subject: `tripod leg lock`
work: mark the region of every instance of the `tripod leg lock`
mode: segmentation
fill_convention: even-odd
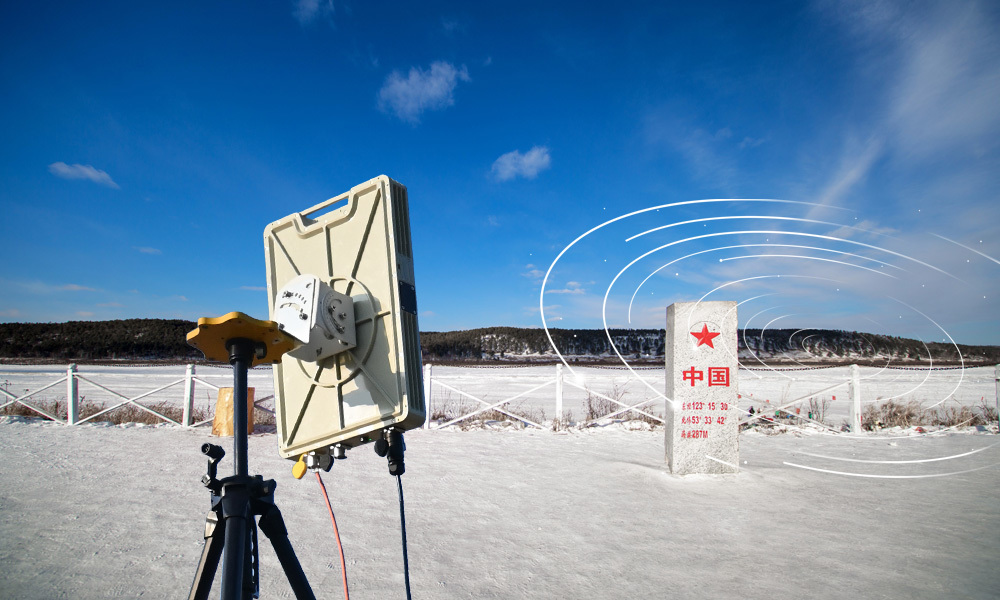
[[[258,525],[261,531],[270,539],[277,537],[287,537],[288,533],[282,516],[280,511],[276,506],[272,505],[261,515],[258,521]]]
[[[220,524],[219,520],[219,516],[217,512],[213,510],[208,513],[206,520],[204,537],[207,539],[212,538]]]
[[[223,492],[221,500],[222,515],[224,519],[234,518],[251,519],[249,490],[245,484],[229,484],[223,486]]]

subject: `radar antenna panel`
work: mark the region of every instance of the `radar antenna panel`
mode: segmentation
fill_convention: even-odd
[[[415,286],[406,187],[383,175],[357,186],[350,191],[268,225],[264,232],[270,317],[286,332],[299,339],[302,346],[287,354],[274,366],[275,408],[280,456],[294,459],[310,451],[325,450],[333,446],[351,447],[374,440],[379,431],[389,428],[405,430],[423,425],[425,417]]]

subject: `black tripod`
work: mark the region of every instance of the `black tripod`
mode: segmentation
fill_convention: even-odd
[[[223,563],[221,596],[223,600],[243,600],[259,597],[259,572],[256,517],[260,517],[259,528],[269,539],[297,599],[316,599],[290,543],[282,516],[274,501],[275,481],[248,475],[247,371],[255,360],[268,359],[275,362],[283,352],[269,322],[260,322],[237,312],[218,319],[200,319],[198,329],[188,335],[189,342],[203,350],[209,359],[218,359],[219,338],[195,340],[198,335],[214,324],[227,333],[222,341],[234,370],[234,475],[217,480],[217,467],[225,452],[221,447],[205,443],[201,450],[209,459],[207,472],[201,481],[211,492],[212,506],[206,521],[204,548],[189,595],[190,600],[207,600],[221,556]],[[267,356],[270,344],[272,352],[278,351],[278,357]],[[243,333],[247,337],[227,337],[234,332]]]

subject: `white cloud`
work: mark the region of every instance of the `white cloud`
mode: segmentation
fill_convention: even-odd
[[[857,36],[867,53],[866,60],[877,67],[874,71],[886,87],[886,141],[902,158],[934,161],[941,157],[953,159],[956,153],[975,155],[996,147],[1000,124],[1000,113],[995,107],[1000,90],[1000,63],[996,59],[1000,46],[1000,28],[995,14],[986,3],[963,0],[945,3],[915,3],[884,0],[876,3],[855,1],[822,1],[818,3],[820,10],[840,20]]]
[[[335,13],[333,0],[296,0],[293,15],[301,25],[306,25],[322,17],[331,17]]]
[[[96,314],[90,311],[78,311],[77,310],[76,315],[80,317],[87,318],[93,317]]]
[[[849,192],[859,183],[863,182],[877,161],[882,155],[883,144],[880,138],[872,138],[859,149],[858,144],[848,144],[842,155],[840,166],[814,201],[823,206],[840,205]],[[815,217],[820,214],[824,214],[822,207],[815,207],[807,214],[811,217]]]
[[[978,147],[996,146],[995,136],[1000,128],[1000,111],[995,110],[1000,92],[1000,63],[996,59],[1000,46],[997,23],[982,11],[977,3],[947,3],[938,14],[929,15],[915,28],[917,33],[902,40],[905,56],[901,77],[895,89],[892,111],[901,150],[925,155],[949,150],[970,151]]]
[[[264,286],[241,286],[240,288],[241,290],[252,291],[265,291],[268,289]]]
[[[119,308],[124,306],[124,305],[118,302],[108,302],[106,303],[100,303],[96,305],[99,307],[104,307]]]
[[[59,289],[63,291],[97,291],[93,288],[92,288],[76,284],[67,284],[60,287]]]
[[[946,3],[846,0],[815,0],[825,24],[839,22],[847,34],[844,52],[857,55],[856,62],[864,67],[856,74],[866,96],[862,113],[838,121],[839,154],[823,162],[830,167],[817,190],[800,194],[825,204],[875,209],[900,208],[890,225],[899,229],[912,222],[956,235],[987,235],[1000,214],[1000,204],[989,200],[995,196],[997,159],[1000,148],[1000,112],[994,108],[1000,93],[1000,23],[997,12],[978,0],[958,0]]]
[[[457,33],[463,34],[466,33],[467,28],[465,23],[457,19],[451,18],[442,18],[441,22],[443,31],[450,36]]]
[[[565,288],[563,289],[547,289],[546,292],[548,294],[575,294],[580,295],[585,294],[585,290],[578,288]]]
[[[428,110],[438,110],[454,105],[453,93],[459,81],[467,82],[471,80],[465,67],[457,68],[449,63],[441,61],[431,63],[429,71],[413,66],[405,78],[399,71],[393,71],[386,79],[378,94],[378,105],[380,110],[393,113],[402,120],[414,124],[418,123],[422,113]]]
[[[8,309],[6,310],[0,310],[0,317],[13,318],[20,316],[21,312],[17,309]]]
[[[141,253],[149,254],[158,255],[162,254],[162,251],[158,249],[150,247],[132,247],[136,250]]]
[[[87,180],[116,189],[120,189],[119,185],[113,181],[111,177],[104,171],[97,169],[90,165],[73,164],[69,165],[63,162],[56,162],[48,165],[48,170],[55,176],[65,179],[83,179]]]
[[[581,283],[574,281],[568,281],[564,289],[549,289],[545,290],[547,294],[577,294],[581,295],[586,293]]]
[[[501,155],[492,165],[492,172],[499,181],[504,181],[519,177],[534,179],[542,171],[551,167],[551,159],[548,147],[542,146],[536,146],[523,155],[517,150]]]
[[[664,108],[649,114],[645,119],[643,134],[648,144],[653,148],[661,148],[678,153],[684,158],[692,175],[699,180],[721,190],[728,195],[736,195],[734,183],[739,175],[739,151],[748,147],[750,138],[745,137],[738,145],[733,142],[733,130],[728,127],[724,127],[710,131],[693,124],[691,120],[683,118]]]
[[[876,221],[865,219],[852,226],[843,226],[828,233],[829,236],[845,239],[849,239],[856,235],[865,233],[880,236],[890,236],[895,234],[899,231],[891,227],[879,225]]]
[[[526,267],[527,271],[521,274],[523,276],[533,280],[540,280],[545,274],[545,272],[539,269],[533,264],[527,264]]]
[[[767,141],[767,138],[752,138],[748,136],[742,140],[738,146],[739,150],[743,150],[747,148],[753,148],[759,146]]]

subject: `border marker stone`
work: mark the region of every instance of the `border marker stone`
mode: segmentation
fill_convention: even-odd
[[[737,403],[738,375],[737,316],[736,302],[728,301],[675,303],[667,308],[666,341],[666,394],[668,398],[665,414],[665,456],[671,472],[679,475],[699,473],[717,474],[738,472],[739,457],[738,440],[740,413]]]

